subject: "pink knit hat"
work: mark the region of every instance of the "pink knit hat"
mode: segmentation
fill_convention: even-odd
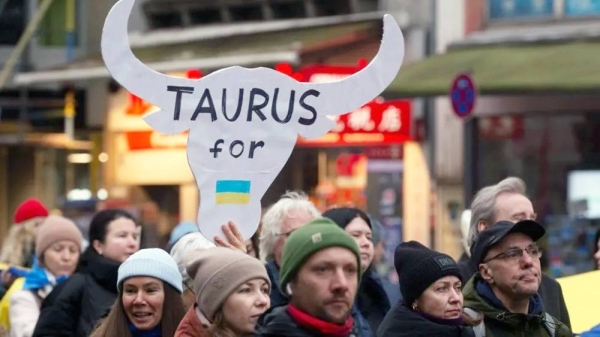
[[[38,230],[36,236],[36,245],[35,249],[37,257],[40,259],[44,251],[57,242],[65,240],[71,241],[77,244],[81,252],[83,235],[74,222],[66,218],[60,216],[50,215],[43,221]]]

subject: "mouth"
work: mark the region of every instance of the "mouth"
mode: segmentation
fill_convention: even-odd
[[[520,279],[524,281],[535,281],[537,280],[537,276],[534,274],[528,274],[521,276],[521,278]]]
[[[148,312],[135,312],[131,314],[135,319],[140,320],[145,320],[153,316],[153,314]]]
[[[462,310],[457,309],[454,309],[446,311],[447,314],[452,316],[459,315],[460,315],[461,311]]]

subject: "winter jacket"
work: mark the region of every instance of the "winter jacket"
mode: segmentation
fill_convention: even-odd
[[[551,337],[546,322],[547,320],[544,312],[541,298],[537,294],[531,297],[529,307],[529,313],[527,314],[509,312],[495,295],[487,283],[484,282],[478,272],[472,279],[468,281],[463,290],[464,298],[464,306],[484,315],[484,320],[486,337],[518,336],[525,337]],[[553,322],[551,323],[554,328],[556,337],[570,337],[573,335],[570,329],[556,318],[553,317]]]
[[[273,308],[263,315],[257,325],[255,332],[254,337],[327,337],[314,331],[310,331],[297,325],[292,318],[287,312],[287,306],[281,306],[279,307]],[[354,330],[347,337],[361,337],[358,329],[355,324]]]
[[[280,306],[284,306],[288,304],[289,298],[283,294],[283,293],[279,288],[279,268],[274,260],[268,262],[265,266],[270,280],[272,285],[270,294],[271,306],[272,308]]]
[[[180,323],[175,333],[174,337],[208,337],[208,333],[206,329],[202,324],[200,319],[196,313],[196,309],[193,305],[188,311]]]
[[[271,304],[271,309],[289,304],[290,299],[279,290],[279,269],[274,261],[270,261],[266,266],[267,272],[272,285],[270,294]],[[371,329],[369,324],[360,311],[355,303],[352,309],[352,316],[355,321],[355,323],[360,331],[360,336],[365,337],[375,337],[374,330]],[[389,301],[388,306],[389,308]]]
[[[369,269],[363,274],[360,286],[358,290],[356,301],[356,305],[361,315],[365,318],[373,332],[376,331],[391,307],[390,301],[379,276],[375,271]]]
[[[571,328],[571,323],[561,287],[558,282],[547,275],[543,274],[541,283],[538,292],[543,302],[544,311],[549,313],[552,316],[557,318],[568,327]],[[476,266],[472,263],[470,259],[461,259],[458,264],[462,277],[465,282],[471,278],[478,270]]]
[[[90,246],[82,256],[82,271],[74,274],[65,282],[53,305],[43,309],[34,332],[34,337],[87,337],[95,327],[100,319],[108,314],[112,305],[117,298],[117,274],[120,263],[115,262],[97,254]]]
[[[406,307],[403,301],[399,301],[386,315],[377,332],[377,337],[475,337],[472,327],[462,326],[444,325],[430,320]]]
[[[9,337],[31,337],[39,317],[42,299],[36,292],[29,290],[19,290],[10,295],[10,301],[9,311],[10,323]]]

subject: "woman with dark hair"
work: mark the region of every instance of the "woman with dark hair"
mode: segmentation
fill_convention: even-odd
[[[117,282],[118,268],[126,259],[139,250],[136,220],[128,212],[118,209],[111,209],[98,212],[92,220],[89,229],[89,236],[90,245],[82,255],[77,272],[53,291],[58,291],[52,305],[43,304],[42,310],[33,337],[39,337],[87,337],[100,318],[107,313],[117,297]]]
[[[196,296],[196,302],[183,319],[174,337],[238,337],[253,335],[256,322],[270,307],[270,299],[269,295],[271,286],[265,266],[259,260],[237,250],[221,247],[214,247],[201,251],[195,252],[189,257],[187,271],[188,275],[194,278],[194,284],[193,289]]]
[[[396,270],[402,281],[400,285],[403,299],[399,302],[388,312],[376,334],[380,337],[476,337],[473,326],[478,325],[483,317],[472,318],[463,312],[462,277],[457,264],[450,256],[432,250],[415,241],[401,243],[396,249],[394,262]]]
[[[166,251],[157,248],[141,249],[130,257],[119,267],[117,284],[119,295],[107,317],[98,326],[90,337],[173,337],[177,327],[184,315],[184,310],[181,296],[182,290],[182,277],[173,258]]]
[[[359,248],[361,257],[361,267],[363,274],[359,288],[357,293],[356,304],[358,311],[367,322],[374,334],[376,332],[384,317],[391,307],[389,299],[379,276],[371,267],[375,253],[374,251],[372,226],[370,217],[360,209],[347,207],[329,209],[322,216],[330,219],[354,238]]]

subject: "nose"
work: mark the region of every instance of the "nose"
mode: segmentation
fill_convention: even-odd
[[[338,268],[333,276],[332,285],[332,290],[335,292],[345,292],[349,289],[349,284],[348,277],[343,269],[339,268]]]
[[[462,303],[462,299],[463,297],[462,293],[458,290],[453,288],[452,290],[451,288],[451,295],[450,293],[449,303],[454,304],[458,302]]]
[[[134,305],[140,305],[144,303],[144,301],[145,303],[143,294],[140,290],[136,295],[136,296],[133,302]]]
[[[128,246],[131,248],[137,249],[138,243],[138,242],[134,235],[130,235],[129,237],[128,235]]]
[[[533,265],[533,259],[529,253],[527,251],[523,250],[523,253],[521,258],[522,264],[526,267]]]
[[[266,307],[270,306],[270,298],[268,294],[265,294],[261,292],[257,296],[255,304],[258,307]]]

